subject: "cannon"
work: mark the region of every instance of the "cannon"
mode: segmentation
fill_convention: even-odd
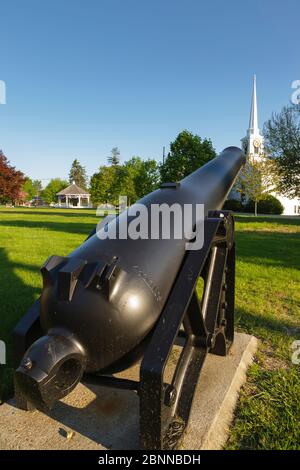
[[[234,328],[235,251],[233,215],[221,209],[246,158],[241,150],[230,146],[218,156],[179,182],[162,184],[160,188],[142,198],[137,204],[149,210],[147,223],[151,224],[151,207],[164,204],[169,207],[202,204],[204,209],[201,221],[195,215],[190,223],[190,233],[203,229],[204,237],[202,248],[186,250],[188,236],[163,238],[160,231],[156,237],[131,239],[120,235],[120,227],[127,227],[134,218],[134,205],[129,209],[91,233],[81,246],[65,257],[51,255],[41,268],[43,283],[41,295],[16,326],[13,335],[15,395],[18,407],[26,410],[37,408],[43,410],[51,408],[55,402],[68,394],[81,382],[132,390],[139,394],[140,410],[140,446],[144,449],[170,449],[176,447],[188,423],[195,388],[207,353],[226,355],[233,341]],[[180,345],[181,350],[171,383],[164,383],[164,371],[174,345]],[[140,381],[117,378],[115,374],[140,361]],[[98,234],[107,231],[112,224],[119,228],[117,237],[112,239]],[[203,293],[197,293],[198,279],[203,278]]]

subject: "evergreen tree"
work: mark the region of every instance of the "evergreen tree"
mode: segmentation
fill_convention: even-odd
[[[119,151],[118,147],[114,147],[111,151],[111,155],[108,158],[108,162],[110,165],[115,166],[119,165],[120,161],[120,149]]]
[[[73,183],[73,181],[81,188],[86,189],[87,185],[87,177],[85,168],[81,165],[77,159],[75,159],[72,164],[69,174],[69,184]]]

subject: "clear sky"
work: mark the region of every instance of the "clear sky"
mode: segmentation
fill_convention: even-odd
[[[0,106],[0,146],[11,162],[31,177],[45,180],[54,176],[66,177],[73,159],[78,158],[90,175],[105,161],[113,146],[119,146],[123,161],[135,155],[160,159],[163,145],[167,148],[180,130],[187,129],[210,138],[218,151],[229,145],[239,145],[248,125],[253,72],[257,74],[259,121],[260,127],[273,110],[278,110],[290,101],[292,81],[300,78],[299,30],[300,0],[208,0],[0,0],[0,79],[5,81],[7,89],[7,104]]]

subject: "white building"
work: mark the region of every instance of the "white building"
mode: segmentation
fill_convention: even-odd
[[[243,149],[248,157],[249,158],[257,159],[261,158],[264,154],[264,139],[260,132],[258,125],[257,97],[256,90],[256,77],[254,74],[253,84],[253,88],[250,114],[249,127],[247,131],[247,135],[241,140]],[[300,199],[290,199],[283,195],[274,193],[275,197],[280,200],[284,208],[283,215],[300,215]]]
[[[57,193],[58,201],[58,206],[65,208],[87,208],[92,207],[90,201],[90,194],[86,191],[75,184],[74,180],[71,185],[61,191]]]

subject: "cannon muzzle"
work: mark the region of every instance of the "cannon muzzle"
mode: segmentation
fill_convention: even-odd
[[[16,382],[26,395],[28,400],[37,408],[41,410],[46,410],[51,408],[56,401],[64,397],[71,392],[80,380],[84,371],[85,359],[84,351],[76,340],[69,335],[65,334],[57,334],[53,333],[42,337],[33,343],[31,347],[27,350],[15,375]]]

